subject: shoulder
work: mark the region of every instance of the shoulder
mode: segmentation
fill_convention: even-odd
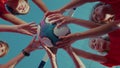
[[[0,3],[0,14],[9,13],[6,8],[5,5],[6,4],[1,3],[3,4]]]

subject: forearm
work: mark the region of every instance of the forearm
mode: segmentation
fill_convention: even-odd
[[[13,26],[5,25],[0,25],[0,32],[17,32],[13,29],[14,27]]]
[[[50,61],[52,66],[52,68],[59,68],[57,67],[56,56],[53,57],[50,57]]]
[[[20,53],[20,54],[5,64],[4,63],[3,68],[14,68],[16,64],[20,62],[22,58],[23,59],[25,57],[23,53]]]
[[[43,4],[42,0],[32,0],[44,13],[48,11],[48,9],[44,3]]]
[[[80,59],[75,53],[73,50],[68,48],[68,50],[66,50],[67,52],[70,56],[74,62],[76,67],[77,68],[85,68],[85,66]]]
[[[91,21],[84,20],[75,18],[72,18],[70,19],[72,23],[82,26],[88,28],[94,28],[100,26],[100,25]]]
[[[102,63],[106,62],[108,60],[103,56],[101,56],[87,52],[84,51],[76,48],[72,48],[73,50],[78,56],[88,59]]]
[[[48,52],[49,57],[51,62],[52,68],[58,68],[56,58],[56,54],[58,49],[53,47],[49,49],[51,50]]]
[[[60,9],[61,11],[62,12],[63,12],[68,9],[72,8],[83,5],[84,4],[90,2],[97,1],[95,0],[72,0],[72,1]]]
[[[108,33],[114,30],[113,27],[114,29],[115,25],[114,23],[108,23],[110,24],[105,24],[95,28],[91,29],[90,29],[87,31],[79,33],[76,33],[76,38],[75,36],[76,40],[88,38],[100,36],[104,34]]]
[[[10,14],[3,14],[1,17],[7,21],[11,22],[12,23],[18,25],[23,24],[27,23],[26,22],[20,19],[13,15],[9,13]]]
[[[34,51],[30,49],[32,48],[29,48],[29,46],[25,48],[21,53],[11,60],[5,64],[4,63],[3,68],[15,68],[16,65],[26,56],[29,56],[30,55],[30,52]],[[29,55],[28,55],[28,54],[29,54]]]

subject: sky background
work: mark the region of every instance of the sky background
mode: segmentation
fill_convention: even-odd
[[[19,54],[21,51],[23,49],[28,45],[32,38],[33,37],[29,37],[31,36],[15,33],[1,32],[0,35],[0,40],[6,41],[9,45],[10,51],[9,49],[9,53],[5,56],[6,57],[0,58],[0,64],[3,64],[7,62]],[[30,56],[29,57],[25,57],[16,67],[17,68],[38,68],[38,66],[45,53],[45,50],[37,50],[33,52],[32,52]],[[20,18],[25,21],[29,23],[33,21],[35,21],[37,25],[38,24],[39,24],[42,19],[44,15],[44,13],[30,0],[29,1],[29,3],[31,7],[30,10],[29,14],[21,16],[17,16]],[[58,68],[75,68],[74,64],[70,57],[69,56],[64,50],[60,49],[59,49],[57,54],[57,58]],[[74,16],[72,17],[84,19],[86,20],[89,20],[89,16],[91,12],[92,8],[96,3],[90,3],[86,4],[82,6],[77,8],[78,9],[74,12]],[[54,10],[58,9],[66,4],[70,2],[70,0],[43,0],[44,4],[45,3],[49,10]],[[98,53],[93,50],[89,48],[89,39],[85,39],[83,40],[76,41],[76,42],[72,44],[72,46],[89,52],[97,54]],[[82,58],[80,57],[84,64],[85,64],[86,68],[107,68],[96,62]],[[71,24],[67,26],[71,27],[70,28],[72,33],[81,32],[86,31],[84,30],[88,30],[85,28],[77,25]],[[12,25],[14,25],[10,23],[1,19],[0,20],[0,24]],[[45,66],[44,68],[51,68],[51,66],[50,61],[48,61]],[[120,67],[114,67],[116,68],[120,68]]]

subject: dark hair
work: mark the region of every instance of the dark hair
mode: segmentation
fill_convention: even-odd
[[[7,10],[14,15],[24,15],[28,13],[26,13],[24,14],[15,12],[14,9],[13,10],[10,6],[6,5]]]
[[[105,36],[101,38],[105,39],[103,40],[109,41],[110,41],[110,40],[109,36]]]
[[[10,6],[6,5],[7,10],[14,15],[19,15],[19,13],[14,12],[14,11]]]
[[[90,15],[89,20],[95,22],[96,23],[98,22],[94,21],[92,17],[93,13],[97,7],[101,6],[102,5],[106,5],[106,3],[100,2],[96,4],[93,8]]]

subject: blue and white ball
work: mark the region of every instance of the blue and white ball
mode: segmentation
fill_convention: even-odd
[[[64,36],[70,33],[70,30],[67,25],[64,25],[59,28],[56,28],[56,25],[58,24],[54,24],[50,23],[53,21],[48,21],[48,18],[47,18],[43,20],[42,20],[40,24],[40,36],[42,37],[44,41],[48,46],[48,47],[52,47],[56,45],[56,42],[60,41],[59,40],[59,36]],[[44,37],[46,38],[48,39],[44,39]]]

